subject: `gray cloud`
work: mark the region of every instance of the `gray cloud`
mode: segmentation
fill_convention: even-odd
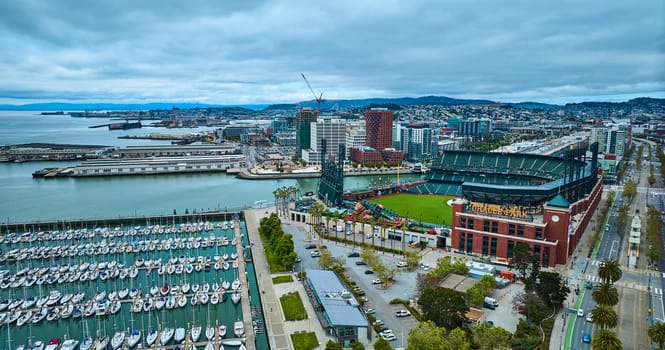
[[[16,101],[75,100],[133,102],[154,101],[184,101],[231,104],[236,103],[290,102],[312,98],[299,73],[304,71],[316,91],[328,98],[350,98],[434,95],[492,98],[498,100],[529,100],[552,101],[576,96],[662,94],[665,88],[665,4],[661,1],[560,1],[555,4],[530,1],[408,1],[336,1],[321,3],[301,0],[253,1],[116,1],[110,2],[30,0],[0,2],[0,71],[4,72],[0,89],[0,103]]]

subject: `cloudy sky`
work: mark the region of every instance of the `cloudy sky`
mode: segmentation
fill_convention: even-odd
[[[10,0],[0,2],[0,103],[63,102],[192,102],[227,104],[294,102],[313,98],[299,73],[304,72],[315,91],[328,99],[436,95],[467,98],[488,98],[500,101],[525,101],[564,102],[582,99],[608,100],[636,96],[665,97],[665,0],[575,0],[571,1],[495,0],[326,1],[276,0],[209,1],[123,0],[95,1]]]

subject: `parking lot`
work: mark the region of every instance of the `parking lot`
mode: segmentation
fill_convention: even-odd
[[[371,283],[377,277],[373,274],[366,274],[368,266],[355,264],[361,258],[348,256],[352,253],[360,253],[361,249],[353,245],[324,240],[323,243],[334,257],[341,256],[346,260],[345,269],[347,276],[364,292],[367,299],[364,309],[374,309],[376,318],[383,321],[385,327],[391,329],[395,337],[390,343],[395,347],[406,347],[406,341],[409,331],[419,323],[412,316],[398,317],[394,314],[405,307],[401,304],[391,305],[390,300],[397,298],[411,301],[415,293],[417,272],[424,273],[423,268],[412,271],[402,270],[395,278],[395,283],[384,290],[381,285]],[[497,300],[500,305],[494,310],[483,308],[484,315],[483,321],[492,321],[496,326],[500,326],[511,332],[515,331],[520,316],[513,308],[513,298],[523,290],[523,286],[512,284],[504,288],[496,290],[491,296]],[[309,241],[309,227],[301,224],[284,224],[284,231],[293,235],[296,252],[302,261],[296,265],[296,271],[302,271],[308,268],[319,269],[317,258],[309,255],[315,249],[305,249],[310,245],[317,245],[319,240]],[[444,256],[444,252],[425,250],[421,262],[434,268],[438,259]],[[384,263],[394,265],[401,260],[401,256],[382,252],[376,252]],[[379,336],[373,332],[373,341]]]

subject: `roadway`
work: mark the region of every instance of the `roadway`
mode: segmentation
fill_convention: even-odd
[[[586,322],[586,315],[596,306],[592,299],[591,289],[586,289],[586,282],[590,281],[594,286],[600,283],[598,269],[600,262],[609,259],[618,259],[623,271],[623,277],[615,283],[619,296],[619,303],[616,307],[619,322],[615,330],[622,341],[624,349],[646,349],[650,346],[647,331],[650,324],[653,320],[647,309],[652,306],[656,318],[665,319],[662,296],[665,275],[657,271],[647,270],[646,247],[646,210],[647,200],[652,201],[649,197],[650,188],[647,181],[649,169],[649,162],[643,162],[641,170],[635,173],[635,169],[627,171],[627,176],[638,183],[637,194],[630,206],[629,225],[637,209],[642,219],[643,232],[637,269],[628,267],[627,247],[623,240],[624,236],[618,232],[615,224],[617,212],[622,200],[622,186],[617,187],[615,200],[609,214],[605,231],[596,251],[588,259],[578,258],[569,274],[573,280],[568,282],[575,294],[575,288],[579,288],[579,295],[576,305],[569,305],[569,314],[573,323],[573,329],[569,343],[571,349],[591,349],[590,344],[582,343],[582,334],[587,333],[593,335],[594,328],[591,322]],[[576,317],[577,308],[584,309],[584,317]],[[665,258],[661,258],[661,266],[665,266]]]

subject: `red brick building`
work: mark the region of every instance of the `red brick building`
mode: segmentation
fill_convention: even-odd
[[[376,150],[381,150],[392,147],[392,130],[393,112],[383,108],[372,108],[365,111],[366,123],[366,134],[365,145]]]

